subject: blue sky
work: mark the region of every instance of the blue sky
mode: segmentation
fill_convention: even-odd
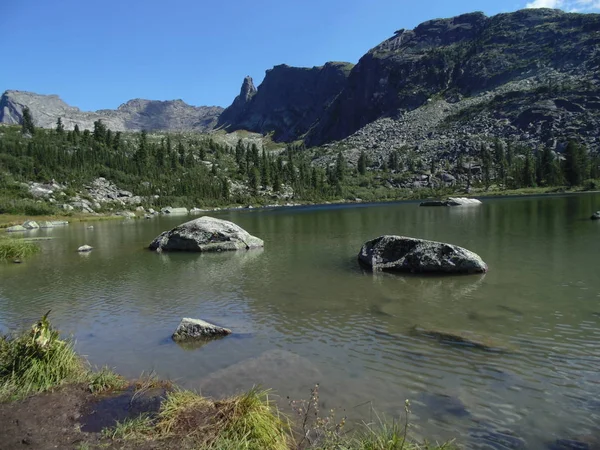
[[[258,0],[254,2],[190,0],[106,0],[102,1],[60,0],[0,0],[0,29],[4,37],[2,69],[0,73],[0,90],[13,89],[60,95],[65,101],[84,110],[115,108],[132,97],[164,100],[180,98],[191,104],[228,106],[238,92],[244,76],[251,75],[258,87],[266,69],[281,63],[298,66],[321,65],[328,60],[356,62],[366,51],[402,28],[411,28],[426,20],[480,10],[489,15],[516,10],[527,6],[558,7],[568,10],[600,11],[600,0],[510,0],[506,2],[487,0],[302,0]]]

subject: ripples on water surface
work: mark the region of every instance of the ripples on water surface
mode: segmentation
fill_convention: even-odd
[[[55,240],[41,242],[43,253],[22,265],[0,264],[0,330],[26,326],[48,310],[59,329],[76,337],[78,350],[98,366],[108,364],[131,378],[149,370],[211,395],[229,394],[258,383],[274,388],[281,397],[306,398],[310,387],[318,381],[325,408],[345,409],[350,418],[369,420],[371,406],[393,417],[402,416],[405,398],[412,401],[414,433],[440,440],[454,437],[467,448],[544,448],[557,439],[581,439],[600,436],[600,224],[587,219],[600,205],[600,194],[574,196],[485,200],[481,207],[449,208],[420,208],[414,203],[344,207],[323,207],[214,213],[216,217],[232,220],[265,241],[265,250],[231,254],[157,254],[143,249],[157,234],[186,220],[181,217],[94,223],[93,231],[82,224],[36,232],[38,236],[54,236]],[[422,277],[364,273],[355,260],[362,242],[382,234],[399,234],[459,244],[480,254],[491,269],[485,276]],[[195,348],[181,348],[168,339],[182,316],[199,317],[235,329],[236,335]],[[514,350],[509,353],[492,353],[444,344],[410,333],[413,326],[475,332]],[[96,247],[92,254],[79,254],[74,250],[83,243]]]

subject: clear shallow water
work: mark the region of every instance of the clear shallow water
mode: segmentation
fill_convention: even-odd
[[[572,196],[485,200],[481,207],[449,208],[421,208],[415,203],[222,212],[211,215],[233,221],[266,241],[264,251],[218,254],[157,254],[144,248],[157,234],[189,219],[185,216],[138,220],[84,224],[34,232],[35,236],[53,236],[53,240],[40,242],[44,252],[21,265],[0,264],[0,331],[27,326],[49,310],[58,329],[77,338],[77,349],[96,365],[109,365],[130,378],[150,370],[209,395],[225,395],[259,384],[275,389],[281,400],[306,398],[312,385],[320,382],[323,405],[357,420],[370,420],[372,407],[390,417],[401,417],[405,399],[411,399],[413,433],[437,440],[455,438],[466,448],[545,448],[554,440],[600,436],[600,224],[588,219],[600,206],[600,194]],[[399,234],[455,243],[479,253],[491,268],[485,276],[422,277],[362,272],[355,258],[363,242],[382,234]],[[232,328],[237,334],[196,348],[182,348],[169,339],[182,316],[202,318]],[[479,333],[515,350],[511,353],[491,353],[443,344],[410,333],[413,326]],[[84,243],[96,247],[92,254],[78,254],[75,249]]]

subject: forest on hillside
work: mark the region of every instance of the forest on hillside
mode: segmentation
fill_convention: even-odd
[[[434,197],[471,189],[496,190],[557,186],[595,188],[600,185],[595,180],[600,177],[600,157],[574,141],[569,141],[561,154],[547,147],[532,149],[496,139],[481,145],[477,155],[457,155],[454,159],[424,161],[409,148],[400,148],[389,153],[383,163],[374,164],[363,153],[351,164],[340,150],[331,155],[331,163],[320,166],[314,162],[322,149],[306,149],[303,144],[288,144],[284,149],[273,151],[240,141],[234,146],[220,142],[217,136],[206,134],[182,133],[113,132],[100,121],[94,122],[94,130],[65,130],[59,117],[55,129],[40,129],[35,127],[27,109],[21,126],[5,126],[0,129],[0,213],[47,214],[56,211],[53,205],[33,201],[25,183],[32,181],[45,182],[52,180],[66,184],[71,195],[95,178],[102,177],[145,198],[147,204],[155,207],[170,206],[216,206],[276,203],[280,201],[319,202],[361,199],[365,201]],[[411,189],[410,182],[415,177],[424,175],[429,179],[427,188]]]

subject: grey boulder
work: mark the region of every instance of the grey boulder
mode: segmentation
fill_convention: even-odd
[[[475,253],[461,247],[445,243],[392,235],[385,235],[367,242],[363,245],[358,256],[359,261],[376,271],[397,271],[415,273],[485,273],[488,268],[485,262]]]
[[[184,251],[207,252],[239,250],[246,250],[264,247],[263,240],[251,235],[239,226],[231,222],[206,216],[204,216],[179,225],[169,231],[165,231],[152,241],[149,246],[150,250],[169,251]]]
[[[6,232],[17,232],[26,231],[26,228],[21,225],[17,225],[13,226],[6,228]]]
[[[183,341],[193,339],[207,339],[229,335],[233,332],[226,328],[221,327],[199,319],[183,318],[172,336],[173,340],[178,341]]]
[[[31,220],[23,223],[23,227],[27,229],[36,229],[40,228],[40,227],[36,221]]]
[[[89,252],[94,249],[92,247],[88,245],[82,245],[84,246],[80,246],[77,251],[80,252]]]
[[[598,211],[594,213],[591,217],[592,220],[600,220],[600,211]]]

